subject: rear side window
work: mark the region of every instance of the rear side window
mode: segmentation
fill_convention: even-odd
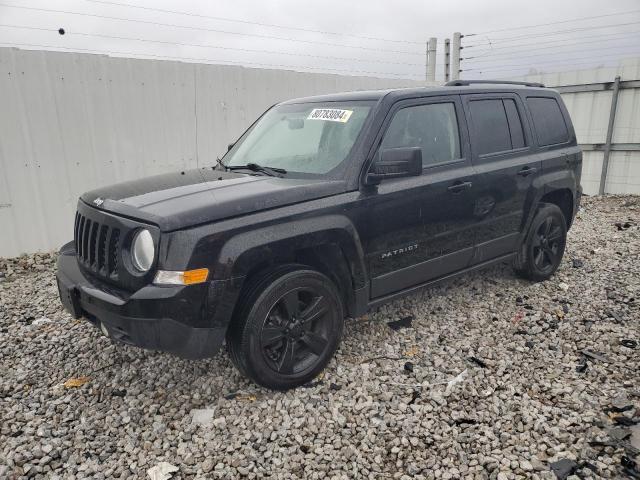
[[[471,116],[475,131],[475,143],[479,155],[483,155],[508,151],[525,147],[526,145],[521,119],[514,99],[487,99],[485,100],[473,100],[469,103]]]
[[[527,97],[527,103],[531,112],[535,129],[541,146],[545,146],[563,143],[569,140],[568,130],[560,107],[555,98],[543,97]]]
[[[407,107],[400,110],[395,114],[382,140],[381,148],[421,147],[423,167],[460,159],[460,144],[457,119],[454,103],[435,103],[431,104]]]
[[[523,128],[520,116],[515,103],[514,99],[504,99],[503,102],[509,123],[511,137],[512,147],[514,149],[522,148],[526,146]]]

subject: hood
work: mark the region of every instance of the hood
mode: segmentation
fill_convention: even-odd
[[[88,192],[81,196],[82,201],[91,206],[120,215],[158,225],[164,231],[170,231],[251,213],[337,194],[346,191],[345,182],[313,179],[294,179],[244,174],[204,168],[159,175],[113,185]]]

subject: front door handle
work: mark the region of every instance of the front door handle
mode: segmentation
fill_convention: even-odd
[[[448,187],[447,190],[453,193],[459,193],[464,190],[472,187],[472,182],[466,182],[458,181]]]
[[[537,172],[537,168],[533,167],[526,166],[518,172],[518,175],[521,176],[525,177],[533,174]]]

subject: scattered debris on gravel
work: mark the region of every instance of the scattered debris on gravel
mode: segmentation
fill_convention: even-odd
[[[367,316],[348,321],[343,344],[323,375],[305,387],[284,393],[265,390],[240,377],[224,353],[211,360],[195,362],[113,343],[87,322],[69,318],[58,301],[54,276],[55,255],[38,254],[0,261],[0,478],[132,478],[394,478],[398,479],[639,478],[640,452],[640,231],[640,202],[637,197],[586,198],[570,237],[561,270],[549,281],[536,284],[516,278],[508,266],[495,267],[386,305]]]

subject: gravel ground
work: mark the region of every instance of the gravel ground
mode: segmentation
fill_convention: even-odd
[[[341,348],[325,373],[307,387],[284,393],[271,392],[249,383],[235,371],[225,353],[211,360],[194,362],[112,343],[87,322],[71,319],[59,305],[54,278],[55,256],[40,255],[0,261],[0,478],[149,478],[147,470],[166,462],[176,467],[171,478],[498,478],[557,478],[550,468],[565,465],[575,473],[568,478],[630,478],[640,438],[639,426],[629,426],[640,413],[640,346],[633,347],[640,339],[640,197],[586,198],[570,237],[561,270],[549,281],[535,284],[516,278],[507,266],[496,267],[395,302],[367,316],[349,322]],[[397,319],[410,326],[393,330],[386,323]]]

